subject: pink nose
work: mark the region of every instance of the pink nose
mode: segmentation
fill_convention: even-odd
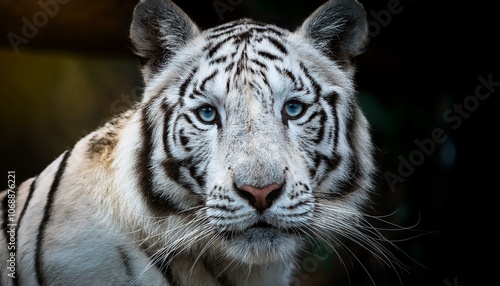
[[[281,186],[275,183],[273,183],[263,188],[259,188],[249,185],[245,185],[241,186],[238,190],[239,194],[248,201],[249,201],[251,205],[259,211],[262,212],[271,206],[271,205],[276,198],[278,198],[281,192]]]

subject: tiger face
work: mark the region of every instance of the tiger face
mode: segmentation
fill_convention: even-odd
[[[295,32],[245,19],[202,31],[173,3],[159,0],[142,2],[136,9],[131,35],[139,55],[145,59],[143,70],[146,86],[142,129],[152,141],[148,160],[150,175],[142,180],[154,182],[145,188],[146,198],[153,201],[158,212],[190,213],[207,243],[221,251],[226,258],[250,264],[260,264],[293,259],[309,237],[316,236],[333,245],[332,238],[356,226],[362,204],[366,201],[372,172],[371,145],[366,122],[356,103],[353,85],[353,67],[348,60],[360,52],[366,38],[366,26],[363,8],[355,1],[330,1],[317,11]]]

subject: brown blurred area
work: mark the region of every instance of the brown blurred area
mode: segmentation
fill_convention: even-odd
[[[117,110],[111,110],[111,104],[123,94],[130,94],[134,87],[142,84],[135,59],[128,38],[128,26],[131,20],[131,14],[136,1],[84,1],[80,0],[56,1],[0,0],[0,97],[2,103],[0,109],[0,124],[2,132],[2,169],[7,168],[15,171],[19,181],[35,175],[63,151],[69,148],[79,139],[115,114]]]
[[[124,0],[120,1],[74,0],[33,1],[29,0],[1,0],[0,5],[0,18],[2,22],[0,29],[1,35],[8,35],[0,37],[0,44],[8,46],[12,44],[12,38],[15,38],[14,34],[27,39],[29,43],[19,45],[18,50],[24,50],[28,48],[36,48],[105,53],[121,53],[126,54],[129,46],[127,26],[131,23],[131,14],[137,1]],[[11,33],[11,39],[7,36]]]
[[[371,30],[371,41],[365,53],[358,60],[357,84],[359,100],[372,126],[380,172],[377,178],[377,191],[370,214],[385,215],[384,220],[406,227],[415,226],[413,230],[400,232],[386,229],[392,226],[376,220],[371,222],[403,251],[394,253],[407,267],[407,271],[394,270],[379,261],[362,247],[351,244],[347,245],[352,252],[340,251],[340,259],[336,253],[312,248],[301,264],[301,286],[363,285],[499,285],[500,232],[498,226],[498,209],[496,173],[500,153],[498,140],[494,138],[498,128],[498,88],[487,101],[481,101],[476,109],[455,128],[443,119],[443,114],[472,97],[480,83],[479,76],[500,83],[498,31],[500,19],[493,1],[459,2],[455,1],[379,0],[361,1],[367,12]],[[0,0],[0,175],[15,170],[18,183],[41,172],[46,165],[84,136],[140,98],[143,83],[128,35],[132,12],[138,0]],[[264,0],[173,0],[203,29],[243,17],[247,17],[294,29],[325,0],[292,0],[287,2]],[[418,148],[414,141],[429,139],[436,128],[444,131],[448,139],[427,156],[404,181],[390,187],[384,176],[385,171],[398,174],[402,159],[408,159]]]

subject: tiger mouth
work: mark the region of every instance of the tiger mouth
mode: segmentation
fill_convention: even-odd
[[[272,231],[281,232],[277,227],[271,224],[264,221],[259,221],[254,224],[249,226],[242,230],[236,231],[226,230],[219,233],[225,238],[225,239],[230,240],[245,234],[246,233],[254,231]]]
[[[259,221],[249,226],[242,230],[234,231],[226,230],[219,233],[227,240],[229,240],[244,236],[250,233],[267,233],[277,235],[282,234],[284,235],[294,233],[291,229],[285,229],[279,228],[267,222],[263,221]]]
[[[268,223],[263,221],[260,221],[255,224],[249,227],[248,229],[257,228],[275,228],[275,229],[277,228],[272,225]]]

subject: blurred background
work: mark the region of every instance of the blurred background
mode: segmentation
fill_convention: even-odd
[[[372,126],[379,167],[377,190],[369,215],[384,218],[370,220],[397,248],[388,246],[406,269],[388,268],[362,247],[348,244],[352,252],[340,251],[340,256],[325,249],[311,248],[316,255],[308,255],[299,263],[302,268],[296,285],[443,285],[447,286],[500,285],[499,269],[500,247],[498,184],[498,120],[500,80],[498,34],[500,23],[496,1],[475,1],[361,0],[368,14],[371,41],[365,53],[358,58],[357,84],[360,102]],[[133,8],[138,0],[40,0],[0,0],[0,170],[5,176],[3,188],[7,187],[7,171],[15,171],[18,183],[37,174],[49,163],[83,136],[140,99],[143,84],[138,69],[138,59],[133,55],[128,33]],[[294,29],[324,1],[318,0],[303,1],[225,0],[176,0],[178,4],[204,29],[244,16]]]

